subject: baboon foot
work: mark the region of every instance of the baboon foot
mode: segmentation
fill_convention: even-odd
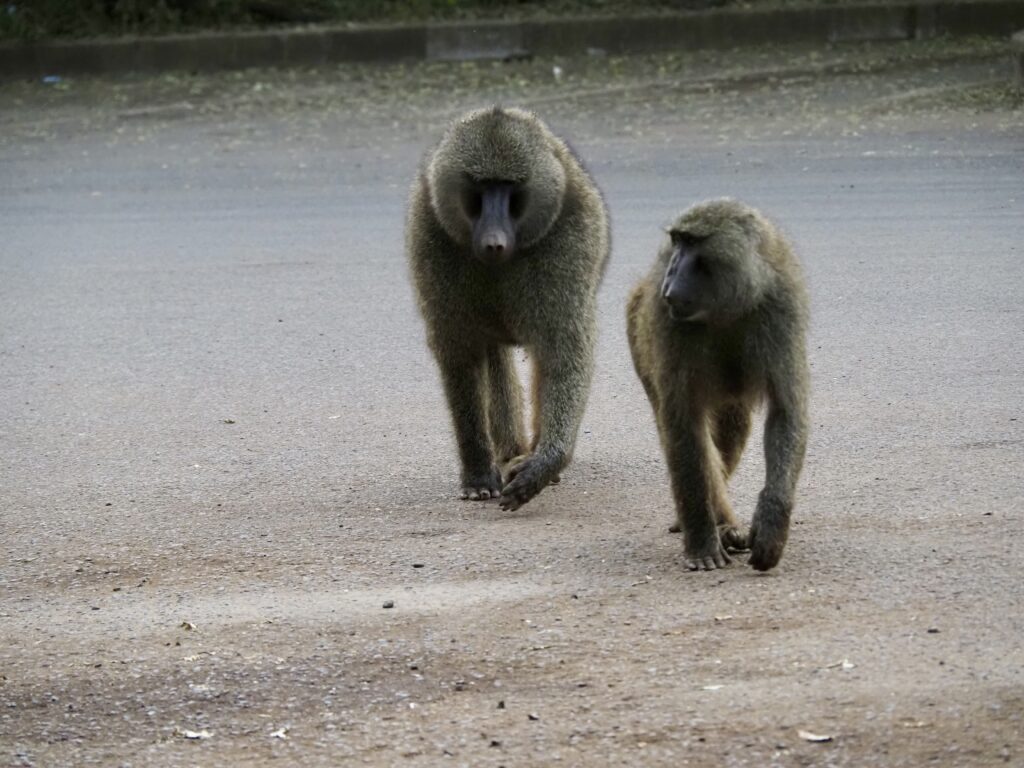
[[[749,550],[749,544],[748,535],[732,524],[719,524],[718,529],[719,537],[722,545],[727,552],[732,552],[745,551]]]
[[[504,450],[496,447],[497,462],[505,474],[510,468],[526,459],[529,454],[529,450],[523,445],[517,444],[510,448]]]
[[[534,454],[512,464],[508,470],[508,480],[501,492],[501,507],[506,510],[514,510],[525,504],[556,478],[562,464],[562,460],[539,454]]]
[[[726,567],[732,560],[724,549],[716,531],[714,535],[701,545],[695,546],[687,543],[684,556],[684,561],[686,568],[693,571],[700,570],[709,571]]]
[[[749,536],[733,524],[718,524],[717,529],[721,545],[727,552],[741,552],[749,550]],[[676,521],[668,529],[670,533],[678,533],[682,531],[682,527],[680,522]]]
[[[498,498],[501,493],[502,481],[501,473],[497,467],[492,467],[489,472],[471,475],[464,475],[460,497],[464,500],[488,500],[492,498]]]

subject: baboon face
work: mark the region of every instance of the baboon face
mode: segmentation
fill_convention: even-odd
[[[467,247],[475,257],[488,264],[502,264],[545,236],[561,211],[566,184],[565,171],[548,139],[533,117],[514,109],[488,109],[471,114],[450,129],[435,152],[428,171],[428,181],[431,205],[442,227],[456,242]]]
[[[759,237],[741,222],[717,222],[705,211],[698,221],[688,220],[696,217],[683,217],[668,230],[669,241],[663,252],[667,252],[667,266],[661,286],[661,296],[673,321],[714,325],[728,324],[753,309],[758,303],[770,276],[763,260],[758,253]]]
[[[526,191],[521,183],[505,180],[477,180],[467,175],[464,183],[462,203],[465,215],[471,227],[471,244],[474,255],[484,263],[500,264],[511,258],[515,253],[518,225],[525,209]]]
[[[701,247],[703,239],[691,233],[672,230],[669,234],[672,248],[669,264],[662,283],[661,295],[673,320],[688,322],[699,322],[706,319],[710,309],[714,304],[713,296],[715,288],[709,260]]]

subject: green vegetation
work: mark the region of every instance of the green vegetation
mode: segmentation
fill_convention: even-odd
[[[7,0],[0,11],[0,36],[27,39],[56,36],[85,36],[167,32],[189,27],[219,25],[244,21],[246,10],[245,0]]]
[[[134,34],[157,34],[221,27],[261,28],[274,25],[321,22],[405,22],[478,18],[551,16],[573,14],[598,14],[677,11],[728,5],[740,5],[849,2],[851,0],[633,0],[627,4],[614,0],[0,0],[0,38],[29,39]]]

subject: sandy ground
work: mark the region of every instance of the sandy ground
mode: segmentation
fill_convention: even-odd
[[[469,64],[4,84],[0,90],[0,755],[0,765],[466,765],[985,766],[1024,763],[1023,556],[1015,538],[1024,526],[1024,344],[1024,113],[1008,87],[1009,65],[1003,44],[970,42]],[[613,261],[602,290],[599,365],[575,460],[562,481],[516,513],[456,499],[457,471],[446,412],[408,285],[402,249],[403,200],[420,155],[453,114],[494,100],[533,107],[573,142],[605,190],[615,223]],[[803,256],[812,290],[813,433],[789,547],[778,570],[760,576],[740,561],[717,573],[686,573],[651,415],[627,358],[622,301],[655,252],[663,224],[693,200],[730,193],[762,207],[784,225]],[[748,520],[764,473],[756,435],[730,491],[738,514]]]

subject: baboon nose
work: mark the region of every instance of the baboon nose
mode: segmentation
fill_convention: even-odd
[[[494,231],[485,234],[481,240],[481,244],[484,255],[489,258],[496,259],[501,259],[505,257],[509,246],[509,242],[507,236],[502,231]]]
[[[696,308],[693,302],[669,288],[664,291],[662,296],[663,300],[672,311],[673,316],[684,317],[694,312]]]
[[[666,286],[662,292],[662,299],[671,306],[678,306],[684,302],[678,291],[674,290],[672,286]]]

